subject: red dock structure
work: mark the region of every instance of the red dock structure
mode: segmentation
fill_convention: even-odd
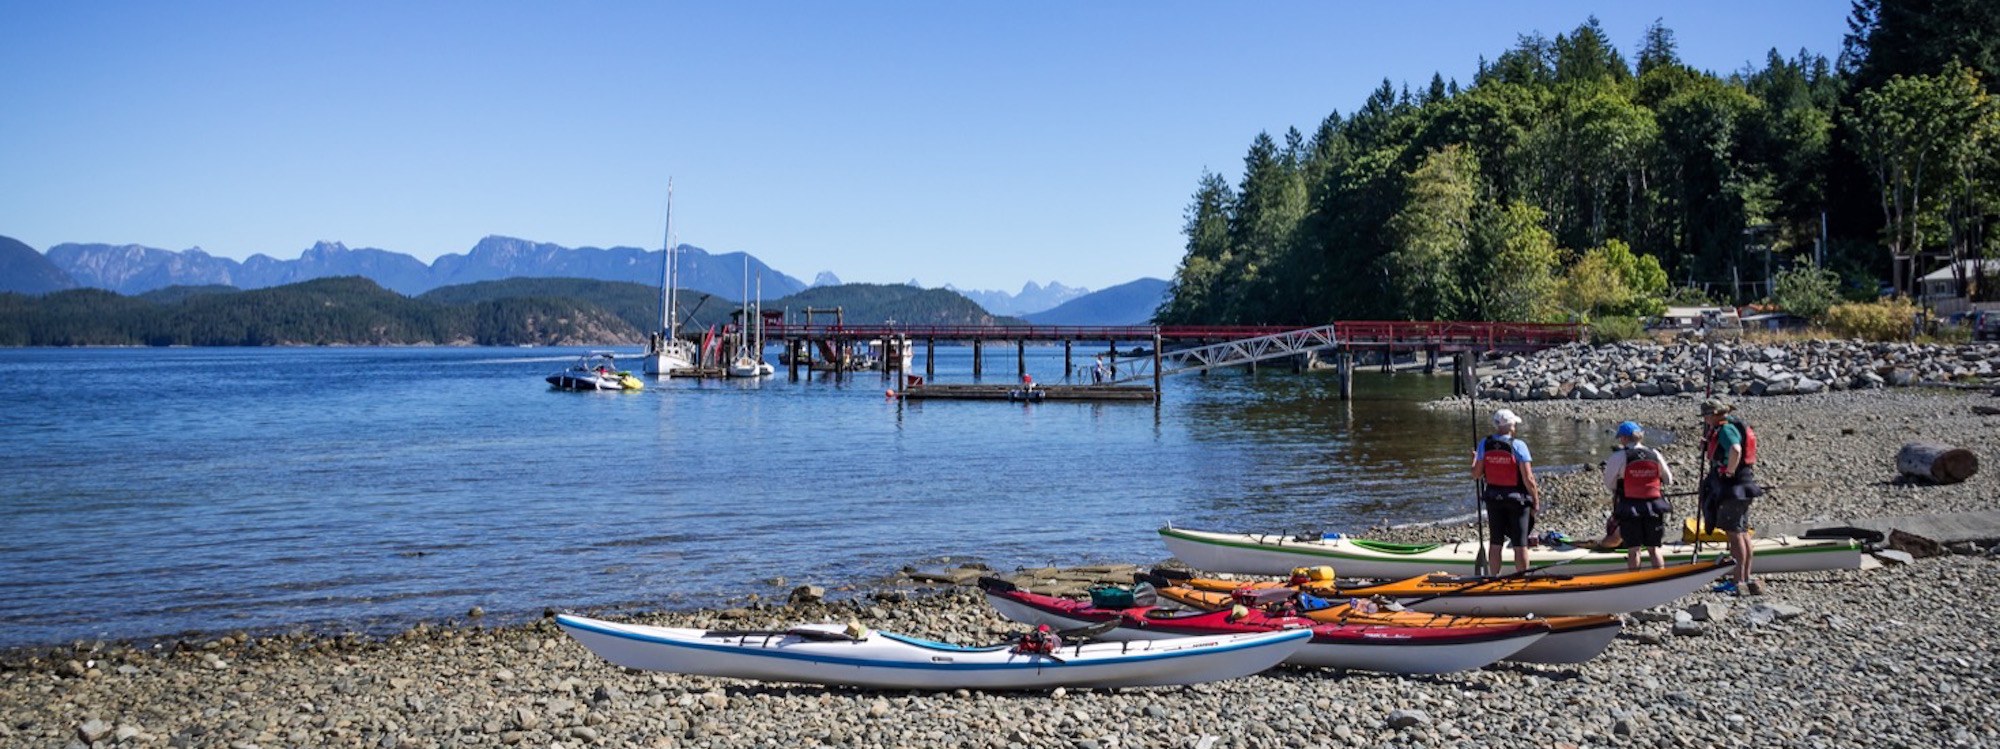
[[[1025,374],[1025,344],[1031,342],[1064,344],[1065,373],[1074,371],[1072,356],[1074,344],[1103,342],[1115,352],[1119,343],[1150,343],[1150,373],[1129,366],[1112,381],[1126,382],[1150,376],[1157,390],[1159,378],[1167,374],[1239,365],[1255,367],[1258,362],[1333,351],[1343,372],[1343,395],[1348,395],[1355,351],[1382,352],[1385,368],[1397,353],[1424,352],[1429,372],[1440,355],[1539,350],[1583,340],[1588,328],[1580,324],[1438,321],[1344,321],[1314,327],[1278,326],[1037,326],[792,324],[776,316],[764,318],[766,338],[785,342],[788,351],[824,345],[843,347],[859,342],[877,341],[899,353],[920,340],[926,349],[925,377],[934,376],[934,348],[938,341],[971,343],[975,377],[983,372],[984,348],[988,343],[1015,343],[1018,374]],[[1470,357],[1458,356],[1462,388],[1471,368]],[[798,376],[795,357],[791,376]],[[901,362],[900,355],[887,360]]]

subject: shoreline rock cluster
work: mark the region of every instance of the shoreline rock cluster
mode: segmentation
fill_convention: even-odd
[[[1992,383],[2000,379],[2000,343],[1949,345],[1820,340],[1781,343],[1709,342],[1683,339],[1671,343],[1627,342],[1597,345],[1571,344],[1530,354],[1508,356],[1499,363],[1501,371],[1481,378],[1478,389],[1481,399],[1517,401],[1534,400],[1608,400],[1708,392],[1712,377],[1715,392],[1738,396],[1808,395],[1822,392],[1951,383]]]

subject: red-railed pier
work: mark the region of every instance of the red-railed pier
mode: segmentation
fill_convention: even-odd
[[[1028,342],[1064,344],[1065,373],[1075,371],[1072,358],[1075,345],[1102,342],[1115,353],[1119,343],[1147,342],[1151,348],[1141,357],[1113,357],[1114,366],[1123,366],[1112,380],[1123,383],[1151,376],[1156,390],[1160,378],[1167,374],[1242,365],[1254,368],[1258,362],[1289,358],[1297,362],[1322,352],[1333,352],[1343,373],[1343,394],[1347,394],[1356,351],[1381,352],[1385,368],[1397,353],[1424,353],[1427,371],[1433,370],[1440,355],[1503,351],[1532,351],[1579,341],[1587,328],[1577,324],[1435,321],[1343,321],[1321,326],[1053,326],[792,324],[770,315],[763,326],[766,339],[784,341],[788,351],[842,350],[857,343],[876,342],[885,353],[886,373],[898,366],[918,341],[925,347],[925,377],[934,376],[934,351],[937,341],[969,343],[973,349],[974,375],[982,374],[986,344],[1014,342],[1018,374],[1025,374],[1025,347]],[[1469,378],[1470,357],[1459,356],[1455,367]],[[792,357],[792,375],[796,378],[800,356]]]

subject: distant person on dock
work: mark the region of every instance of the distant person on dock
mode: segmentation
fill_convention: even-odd
[[[1527,541],[1539,509],[1540,491],[1531,466],[1532,459],[1528,445],[1514,437],[1521,419],[1509,409],[1498,409],[1492,416],[1494,432],[1476,446],[1471,470],[1474,479],[1483,483],[1482,499],[1490,522],[1488,558],[1496,572],[1504,542],[1513,546],[1516,572],[1525,572],[1528,567]]]
[[[1672,511],[1671,503],[1666,498],[1662,487],[1674,481],[1671,469],[1656,449],[1643,445],[1644,429],[1638,422],[1626,421],[1618,426],[1616,435],[1620,448],[1611,454],[1605,464],[1603,478],[1605,485],[1614,497],[1613,514],[1616,519],[1620,546],[1627,550],[1628,570],[1639,570],[1640,548],[1648,550],[1651,566],[1656,569],[1665,567],[1660,548],[1664,540],[1665,519]]]
[[[1748,424],[1734,414],[1734,405],[1718,399],[1710,399],[1700,406],[1704,422],[1703,459],[1707,470],[1700,493],[1703,504],[1704,532],[1710,527],[1722,529],[1726,535],[1729,554],[1736,563],[1733,579],[1717,585],[1715,591],[1730,595],[1763,593],[1761,584],[1752,581],[1752,544],[1754,535],[1749,526],[1748,513],[1752,501],[1764,492],[1755,480],[1754,467],[1757,461],[1757,437]]]
[[[1103,383],[1107,377],[1108,373],[1102,355],[1095,356],[1092,374],[1094,383],[1099,384]]]

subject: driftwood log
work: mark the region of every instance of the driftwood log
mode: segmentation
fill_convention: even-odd
[[[1897,454],[1897,468],[1903,474],[1939,484],[1950,484],[1962,482],[1977,473],[1978,467],[1978,457],[1969,450],[1940,443],[1928,442],[1912,442],[1904,445]]]

